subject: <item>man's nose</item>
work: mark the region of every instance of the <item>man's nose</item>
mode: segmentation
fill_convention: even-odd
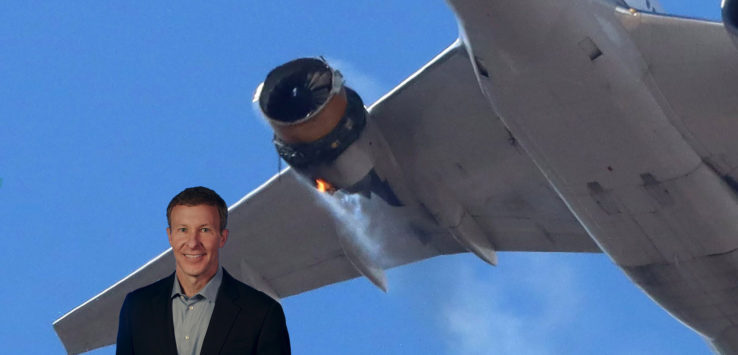
[[[195,230],[187,236],[186,245],[191,248],[197,247],[200,242],[200,232],[199,230]]]

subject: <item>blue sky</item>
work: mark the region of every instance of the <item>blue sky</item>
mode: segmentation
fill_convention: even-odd
[[[0,232],[3,242],[0,341],[4,353],[43,354],[63,353],[63,347],[53,331],[52,322],[168,248],[164,210],[170,198],[186,186],[211,186],[231,205],[278,171],[278,159],[270,141],[271,133],[252,108],[251,97],[256,86],[271,68],[295,57],[323,55],[340,67],[350,85],[371,103],[449,45],[457,36],[456,21],[444,2],[407,1],[377,5],[373,2],[276,1],[162,2],[95,2],[8,1],[0,3]],[[710,352],[701,338],[667,314],[636,287],[603,255],[503,253],[495,269],[468,254],[438,258],[388,271],[389,291],[386,295],[361,278],[283,300],[295,354],[382,354],[405,353],[452,354],[497,353],[564,354],[697,354]],[[719,19],[719,1],[661,1],[668,13]],[[94,353],[111,354],[112,346]]]

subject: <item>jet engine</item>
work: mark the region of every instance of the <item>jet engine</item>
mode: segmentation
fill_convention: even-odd
[[[368,197],[373,192],[390,204],[397,206],[402,204],[387,183],[375,171],[375,150],[373,141],[380,137],[367,132],[368,115],[362,100],[356,92],[345,85],[341,73],[328,65],[323,59],[309,58],[300,58],[277,67],[270,72],[256,93],[261,110],[275,132],[273,141],[279,155],[299,173],[315,184],[316,188],[330,192],[341,190],[347,193],[361,193]]]
[[[734,0],[723,0],[721,4],[721,13],[724,26],[734,44],[738,49],[738,1]]]

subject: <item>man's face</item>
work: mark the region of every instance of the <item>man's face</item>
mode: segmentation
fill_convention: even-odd
[[[173,208],[170,215],[171,228],[167,228],[168,239],[175,256],[177,274],[181,277],[189,276],[199,280],[209,280],[217,271],[219,250],[226,242],[228,235],[228,229],[220,231],[220,221],[217,207],[208,205],[203,204],[192,206],[178,205]]]

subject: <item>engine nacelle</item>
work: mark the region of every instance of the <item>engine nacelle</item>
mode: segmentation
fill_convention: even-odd
[[[373,192],[392,205],[402,205],[387,183],[378,176],[374,169],[375,164],[372,140],[365,132],[369,116],[359,95],[344,84],[342,75],[321,59],[301,58],[289,62],[274,69],[269,73],[257,93],[260,108],[274,130],[274,144],[280,156],[299,173],[327,191],[343,190],[348,193],[361,193],[368,196]]]
[[[723,0],[721,4],[721,13],[724,26],[737,49],[738,47],[738,1],[734,0]]]

